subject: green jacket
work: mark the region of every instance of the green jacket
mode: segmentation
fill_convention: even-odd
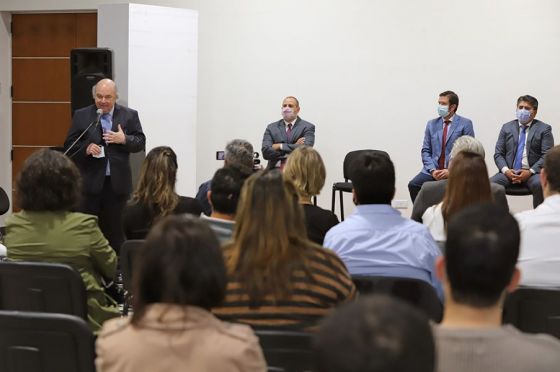
[[[97,217],[81,213],[40,211],[42,212],[22,211],[6,218],[6,230],[5,243],[9,260],[18,261],[30,261],[60,263],[69,265],[79,272],[84,282],[87,294],[88,318],[92,330],[97,331],[105,320],[119,316],[117,304],[105,294],[102,285],[102,277],[112,279],[115,275],[117,263],[117,257],[98,227]]]

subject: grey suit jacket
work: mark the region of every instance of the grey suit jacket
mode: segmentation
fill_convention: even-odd
[[[422,223],[422,217],[427,208],[440,203],[443,199],[448,179],[443,180],[425,182],[422,186],[414,202],[411,218],[416,221]],[[492,194],[494,201],[497,205],[502,206],[506,212],[509,208],[505,193],[505,189],[504,186],[491,182],[490,185]]]
[[[301,145],[294,144],[300,138],[305,138],[305,145],[313,146],[315,141],[315,126],[309,122],[305,121],[298,117],[292,129],[292,134],[290,139],[287,136],[285,125],[283,119],[268,125],[263,136],[262,149],[263,158],[269,161],[267,167],[269,169],[274,168],[277,161],[284,158],[296,148]],[[276,143],[283,143],[282,150],[278,151],[273,149],[272,145]]]
[[[535,173],[539,173],[544,163],[544,156],[549,149],[554,146],[554,141],[551,126],[538,120],[534,120],[529,129],[527,136],[527,155],[529,166]],[[506,166],[512,170],[519,138],[519,125],[518,120],[513,120],[503,125],[498,138],[495,149],[494,159],[499,171]]]

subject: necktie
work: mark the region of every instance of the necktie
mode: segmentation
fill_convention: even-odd
[[[100,122],[101,120],[102,131],[103,133],[111,130],[112,126],[112,118],[110,114],[102,114]]]
[[[102,128],[102,132],[104,133],[111,130],[112,126],[112,118],[110,114],[103,114],[100,119]],[[110,164],[109,160],[107,160],[106,171],[106,176],[110,176]],[[108,150],[104,153],[107,154],[104,156],[108,156]]]
[[[447,133],[450,120],[445,120],[444,123],[445,123],[443,131],[442,140],[442,145],[441,152],[438,163],[438,169],[444,169],[445,167],[445,159],[446,141]]]
[[[292,131],[292,124],[290,124],[292,123],[288,124],[288,128],[286,132],[287,136],[288,143],[289,142],[291,141]]]
[[[514,170],[520,170],[522,167],[522,163],[523,153],[525,146],[526,133],[527,127],[523,125],[517,148],[516,156],[515,159],[514,164],[513,166]]]

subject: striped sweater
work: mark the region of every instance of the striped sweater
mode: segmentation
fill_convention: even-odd
[[[356,294],[356,289],[344,264],[332,251],[317,246],[313,251],[308,264],[312,277],[307,276],[303,269],[296,269],[288,280],[292,281],[292,292],[288,298],[277,299],[271,294],[266,296],[257,303],[250,302],[248,295],[239,281],[235,280],[235,273],[231,274],[228,284],[226,297],[221,307],[212,310],[222,320],[247,324],[254,327],[263,328],[309,330],[331,309],[343,302],[353,299]],[[226,260],[228,255],[226,251]]]

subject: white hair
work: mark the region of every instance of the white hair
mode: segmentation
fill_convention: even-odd
[[[466,151],[475,153],[485,158],[485,151],[483,146],[481,142],[473,137],[468,135],[460,136],[454,143],[450,155],[451,159],[455,157],[459,152]]]
[[[96,90],[98,85],[107,84],[112,86],[114,90],[115,94],[115,98],[118,99],[118,91],[116,83],[112,80],[107,78],[104,78],[96,83],[96,84],[92,86],[92,95],[95,100],[96,94]]]

